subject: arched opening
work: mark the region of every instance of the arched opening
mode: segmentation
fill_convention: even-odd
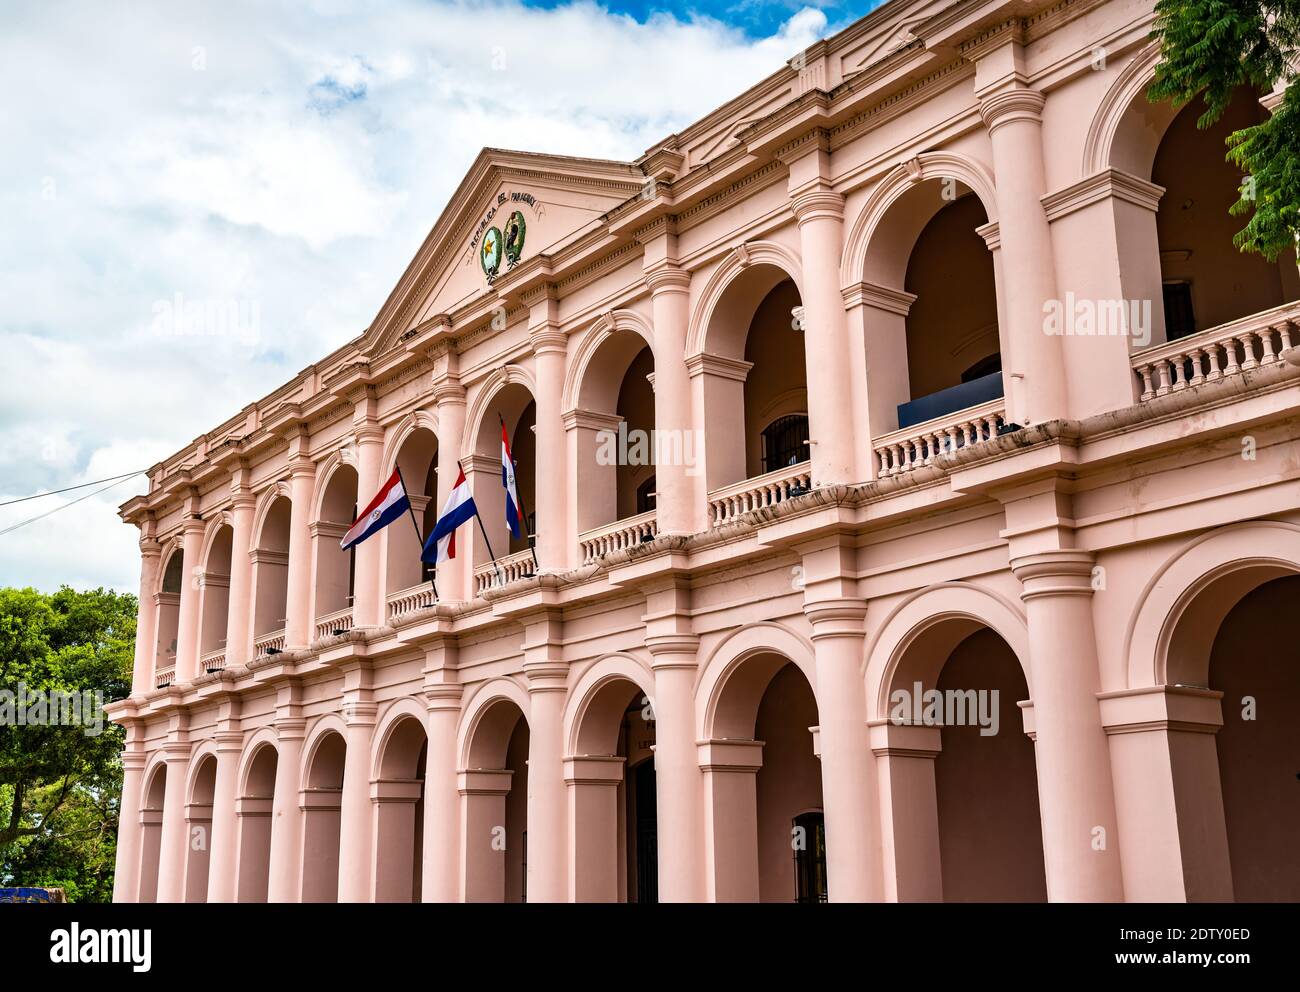
[[[459,789],[462,797],[462,839],[465,862],[463,872],[464,902],[527,902],[527,769],[529,737],[528,723],[518,705],[501,698],[489,704],[479,718],[474,729]]]
[[[647,505],[655,474],[654,366],[652,349],[640,333],[624,328],[608,333],[586,365],[575,408],[565,419],[578,494],[573,506],[574,528],[584,543],[607,529],[608,525],[651,511],[654,505]],[[642,535],[652,538],[654,529],[647,526]]]
[[[421,526],[419,537],[408,521],[399,521],[385,529],[387,545],[386,556],[386,589],[389,596],[427,582],[432,574],[432,565],[421,560],[422,538],[432,531],[440,509],[437,505],[438,451],[436,435],[428,428],[416,427],[404,440],[398,453],[396,463],[401,472],[412,509]],[[451,469],[454,483],[455,465]]]
[[[255,644],[259,654],[263,652],[269,639],[277,636],[282,637],[287,619],[287,588],[291,502],[286,496],[276,496],[266,513],[256,537],[251,557],[254,606],[253,626]]]
[[[141,853],[138,901],[144,903],[156,903],[158,887],[161,847],[163,815],[166,789],[166,764],[160,761],[154,769],[144,791],[144,803],[140,811],[141,833],[140,847]]]
[[[267,902],[268,896],[273,801],[278,759],[276,748],[267,742],[258,747],[245,774],[243,785],[236,807],[239,835],[237,877],[238,902]]]
[[[760,653],[745,659],[729,676],[718,698],[705,770],[707,813],[712,823],[712,850],[715,896],[718,901],[825,902],[828,895],[825,865],[821,772],[814,734],[819,718],[813,689],[799,667],[780,654]]]
[[[212,818],[216,771],[216,758],[209,754],[202,761],[195,776],[186,810],[187,834],[187,860],[185,902],[206,902],[209,880],[209,864],[212,842]]]
[[[154,673],[154,685],[159,688],[170,685],[175,679],[179,609],[184,566],[182,549],[178,546],[169,554],[159,590],[155,595],[155,604],[157,615]]]
[[[928,626],[910,641],[891,682],[888,717],[896,729],[910,736],[887,756],[889,780],[894,786],[892,831],[899,899],[938,898],[952,902],[1046,902],[1046,884],[1034,747],[1025,732],[1018,703],[1030,695],[1018,657],[1000,635],[973,618],[953,618]]]
[[[303,813],[303,847],[302,902],[336,903],[338,894],[341,801],[346,753],[345,738],[337,732],[331,731],[322,735],[315,744],[309,761],[305,787],[302,792],[301,802]]]
[[[1262,122],[1267,113],[1247,86],[1238,90],[1219,121],[1203,131],[1195,125],[1205,106],[1197,99],[1179,110],[1160,140],[1151,169],[1151,181],[1164,188],[1156,216],[1165,321],[1165,340],[1173,340],[1278,306],[1300,296],[1294,251],[1288,251],[1273,264],[1256,254],[1241,252],[1232,241],[1247,219],[1229,213],[1246,178],[1238,167],[1226,161],[1226,139],[1232,133]]]
[[[653,755],[655,726],[649,700],[644,691],[629,679],[615,678],[602,684],[585,704],[571,757],[566,760],[566,778],[570,794],[571,826],[571,858],[576,902],[658,902],[657,791]]]
[[[808,446],[796,440],[792,447],[769,446],[768,435],[774,440],[789,439],[800,433],[772,427],[782,421],[787,426],[802,421],[802,442],[807,440],[808,399],[801,296],[793,279],[777,265],[762,263],[748,265],[727,287],[714,309],[706,337],[706,353],[693,371],[704,399],[707,488],[712,491],[770,472],[789,473],[791,458],[797,466],[809,460]]]
[[[506,382],[493,396],[478,427],[473,459],[466,466],[476,505],[488,535],[486,543],[477,525],[472,530],[474,572],[479,582],[485,576],[495,577],[487,542],[500,560],[512,556],[519,564],[518,569],[505,569],[502,574],[514,578],[514,573],[531,574],[530,535],[535,536],[536,408],[533,396],[522,383]],[[505,490],[502,484],[502,426],[504,422],[515,467],[516,487],[521,505],[520,535],[514,538],[507,524]]]
[[[863,317],[867,354],[871,429],[876,436],[907,428],[1003,397],[1002,362],[1005,350],[1000,331],[994,258],[980,230],[989,220],[986,204],[971,188],[955,179],[935,177],[909,184],[889,201],[871,232],[865,255]]]
[[[372,796],[375,804],[375,902],[420,902],[421,896],[425,769],[427,750],[427,737],[423,725],[416,718],[402,718],[392,729],[385,746]]]
[[[202,577],[200,639],[200,672],[214,671],[223,667],[227,648],[226,638],[228,626],[229,587],[233,549],[233,529],[228,525],[221,525],[210,546]]]
[[[356,546],[343,550],[339,543],[357,516],[358,476],[355,468],[345,463],[340,465],[330,474],[320,505],[320,518],[311,525],[316,575],[314,583],[316,636],[328,636],[332,631],[328,622],[334,620],[341,629],[349,627],[355,587]]]
[[[1239,901],[1295,901],[1300,898],[1300,854],[1294,842],[1295,825],[1300,822],[1300,720],[1300,660],[1289,646],[1294,642],[1294,610],[1300,594],[1300,577],[1279,564],[1236,568],[1208,583],[1185,607],[1169,639],[1166,682],[1221,691],[1222,724],[1211,748],[1182,747],[1173,754],[1175,795],[1180,807],[1198,810],[1211,827],[1180,821],[1180,828],[1212,833],[1221,808],[1233,897]],[[1211,866],[1197,870],[1211,876],[1217,869]]]

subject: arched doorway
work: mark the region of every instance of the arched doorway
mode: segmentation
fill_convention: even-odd
[[[464,861],[462,876],[464,902],[527,902],[527,793],[529,728],[520,706],[509,698],[495,698],[477,716],[467,751],[465,768],[460,775],[462,838]]]
[[[331,729],[318,738],[309,754],[305,787],[302,793],[303,825],[303,847],[302,902],[337,902],[338,893],[341,802],[346,754],[346,741],[341,733]]]
[[[278,755],[275,747],[267,742],[258,745],[244,774],[241,792],[236,807],[239,834],[238,853],[237,886],[239,902],[267,902],[268,896],[273,797],[277,770]]]
[[[233,528],[224,523],[218,529],[210,545],[201,578],[200,631],[200,673],[215,671],[224,666],[227,647],[226,638],[228,626],[229,590],[233,550]]]
[[[427,536],[433,530],[440,508],[436,504],[439,464],[437,438],[433,431],[425,427],[414,427],[402,442],[396,458],[414,514],[421,524],[421,536]],[[400,521],[386,529],[386,589],[389,596],[429,581],[433,566],[421,560],[422,542],[409,522]],[[454,479],[456,467],[452,464],[451,471]]]
[[[141,853],[138,902],[151,903],[157,900],[161,848],[163,816],[166,787],[166,764],[158,761],[147,781],[144,791],[144,803],[140,811],[141,832],[140,849]]]
[[[351,464],[341,463],[330,474],[319,504],[319,518],[311,526],[315,567],[314,602],[315,637],[329,636],[337,629],[346,629],[351,626],[356,576],[356,546],[344,550],[340,546],[341,539],[356,518],[358,493],[358,477],[356,469]]]
[[[714,899],[726,902],[824,902],[828,898],[823,846],[821,772],[813,735],[819,720],[814,691],[801,669],[782,655],[764,652],[748,656],[728,676],[718,696],[706,755],[700,761],[705,773],[706,814],[712,824],[710,841]]]
[[[207,755],[202,760],[194,777],[186,810],[187,838],[187,860],[185,902],[206,902],[209,882],[209,866],[212,844],[212,820],[217,761],[214,755]]]
[[[287,618],[287,594],[290,521],[292,505],[287,495],[274,495],[255,535],[252,552],[253,612],[253,634],[256,654],[264,654],[268,645],[281,647]],[[275,644],[277,637],[281,643]]]
[[[175,678],[180,596],[184,569],[183,550],[177,545],[168,557],[159,589],[155,596],[155,606],[157,614],[154,672],[154,686],[161,688],[171,684]]]
[[[506,381],[497,388],[484,408],[475,436],[473,456],[463,462],[487,537],[476,527],[471,530],[476,591],[480,591],[484,582],[507,581],[533,573],[530,547],[531,535],[535,536],[536,420],[536,403],[527,386],[517,381]],[[502,484],[502,431],[504,423],[514,463],[517,493],[522,504],[519,537],[514,537],[507,524],[505,490]],[[514,564],[503,564],[500,574],[492,567],[487,543],[499,559],[514,558]]]
[[[427,737],[423,724],[415,717],[402,717],[392,728],[383,747],[378,778],[372,792],[375,808],[375,902],[420,902],[421,896],[425,769],[427,750]]]

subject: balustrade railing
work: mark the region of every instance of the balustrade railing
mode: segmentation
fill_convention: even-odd
[[[752,511],[766,508],[811,490],[811,473],[810,462],[806,461],[786,467],[718,489],[708,494],[710,526],[718,526]]]
[[[1138,352],[1132,356],[1132,366],[1139,383],[1140,403],[1207,382],[1220,381],[1236,374],[1280,362],[1282,353],[1300,343],[1300,302],[1294,302]]]
[[[351,630],[354,625],[353,608],[349,606],[331,613],[317,620],[315,626],[315,635],[318,640]]]
[[[388,616],[390,620],[434,605],[436,600],[430,581],[426,581],[416,586],[401,590],[387,596]]]
[[[532,575],[534,571],[534,562],[531,550],[526,549],[497,560],[496,566],[490,561],[474,570],[474,594],[478,595],[489,589],[507,584]]]
[[[280,630],[262,635],[254,639],[254,657],[264,657],[273,652],[280,652],[284,650],[286,645],[286,630]]]
[[[606,554],[629,548],[654,539],[658,532],[655,510],[651,510],[635,516],[619,520],[607,525],[584,532],[579,537],[583,564],[587,564]]]
[[[873,447],[877,461],[877,477],[886,478],[932,464],[936,457],[954,450],[983,443],[996,436],[998,428],[1005,423],[1005,401],[999,398],[994,400],[884,435],[874,440]]]
[[[154,681],[157,688],[163,688],[175,681],[176,665],[176,651],[169,651],[164,654],[162,662],[155,671]]]
[[[226,649],[222,648],[203,655],[200,659],[200,672],[212,673],[224,669],[226,665]]]

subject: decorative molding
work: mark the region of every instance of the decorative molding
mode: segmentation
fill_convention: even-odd
[[[1163,187],[1117,169],[1109,168],[1078,181],[1072,185],[1042,197],[1041,201],[1048,220],[1052,222],[1093,204],[1112,197],[1155,212],[1165,191]]]

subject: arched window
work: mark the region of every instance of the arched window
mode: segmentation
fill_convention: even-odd
[[[763,456],[763,473],[806,461],[809,456],[808,449],[809,431],[807,415],[793,414],[780,417],[767,426],[762,432]]]

